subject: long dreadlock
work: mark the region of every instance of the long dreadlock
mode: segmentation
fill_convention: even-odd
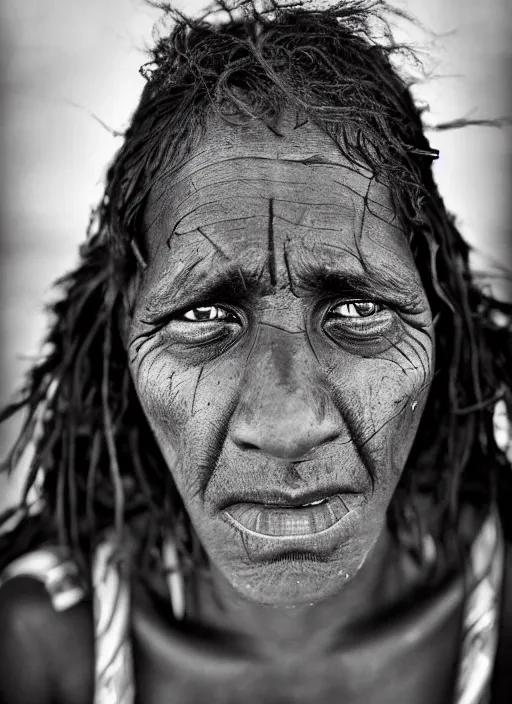
[[[343,0],[323,10],[296,1],[287,5],[269,1],[260,6],[253,0],[216,0],[214,7],[200,19],[190,19],[165,4],[159,4],[172,29],[157,39],[149,62],[140,69],[147,82],[122,145],[108,171],[103,201],[93,215],[87,240],[81,248],[79,266],[59,281],[64,296],[53,307],[53,320],[48,337],[50,352],[32,369],[20,399],[5,410],[3,419],[25,408],[26,421],[5,465],[15,469],[21,456],[33,445],[22,509],[28,513],[28,492],[40,476],[43,508],[36,518],[26,517],[2,547],[4,560],[26,549],[46,531],[72,547],[85,564],[100,531],[114,524],[119,535],[126,521],[143,515],[148,544],[153,544],[165,524],[173,530],[184,560],[199,554],[188,519],[137,398],[117,324],[120,309],[128,307],[126,288],[144,262],[147,198],[160,181],[171,177],[200,141],[207,117],[215,112],[229,125],[261,120],[274,132],[283,109],[293,109],[299,125],[309,120],[322,128],[350,161],[367,167],[375,179],[389,184],[397,219],[406,233],[435,317],[436,371],[429,398],[389,519],[396,532],[406,520],[407,498],[426,490],[435,497],[441,532],[456,520],[462,502],[468,498],[481,504],[510,499],[507,458],[493,440],[492,411],[498,398],[512,406],[511,305],[498,301],[475,285],[469,266],[469,250],[444,207],[433,180],[430,162],[437,156],[424,135],[421,118],[405,80],[398,75],[393,63],[406,49],[394,42],[386,18],[389,7],[379,0]]]

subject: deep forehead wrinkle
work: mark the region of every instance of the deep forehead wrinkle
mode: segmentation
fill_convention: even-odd
[[[349,199],[344,203],[333,204],[329,203],[307,204],[271,198],[261,198],[249,200],[233,197],[229,200],[214,201],[200,206],[177,222],[168,237],[167,244],[172,253],[176,252],[179,242],[185,243],[183,238],[192,236],[199,231],[216,243],[219,239],[223,240],[228,233],[238,242],[237,246],[256,250],[268,248],[268,239],[270,224],[272,224],[272,236],[276,244],[293,239],[300,241],[318,241],[322,233],[331,233],[333,238],[347,241],[344,232],[354,244],[362,226],[363,209],[359,209]],[[368,238],[377,226],[381,230],[381,221],[372,217],[366,217],[364,236]],[[401,230],[399,234],[390,231],[387,239],[404,236]],[[331,249],[331,256],[336,255]]]
[[[364,199],[370,181],[366,181],[366,191],[362,193],[356,191],[349,185],[345,186],[342,182],[335,182],[324,173],[310,174],[308,179],[267,178],[266,172],[253,179],[247,178],[247,172],[242,169],[243,178],[232,177],[216,183],[213,178],[200,192],[188,191],[163,200],[161,215],[153,220],[162,230],[167,231],[167,239],[175,233],[179,235],[201,227],[264,216],[267,211],[269,198],[274,199],[276,216],[300,224],[302,219],[290,211],[313,214],[309,219],[312,226],[320,210],[325,218],[328,212],[333,213],[333,223],[338,212],[343,218],[343,210],[348,213],[370,208],[373,215],[395,228],[393,212],[385,198],[376,188],[377,198],[371,190],[367,204]],[[151,248],[151,236],[149,242]]]
[[[361,217],[361,213],[349,199],[344,203],[321,202],[317,203],[305,203],[303,199],[285,200],[271,196],[266,198],[261,197],[250,199],[232,195],[229,199],[221,199],[200,204],[175,222],[169,232],[169,247],[174,238],[187,235],[201,228],[209,234],[222,233],[229,227],[229,232],[246,229],[250,244],[251,234],[257,234],[258,230],[268,232],[270,202],[272,202],[272,215],[274,224],[279,223],[280,229],[285,223],[304,229],[329,229],[341,233],[349,222],[355,229],[357,216]]]
[[[171,203],[178,219],[198,202],[209,202],[213,198],[232,194],[234,187],[239,195],[248,198],[260,196],[268,198],[269,190],[279,187],[279,198],[295,200],[299,191],[308,202],[324,201],[328,198],[336,202],[338,193],[343,197],[343,190],[350,192],[357,197],[363,198],[368,194],[368,200],[381,208],[391,211],[386,192],[374,188],[368,193],[369,178],[353,171],[349,166],[341,164],[337,166],[335,176],[330,168],[322,164],[307,166],[298,162],[284,162],[273,157],[257,160],[253,157],[244,155],[202,164],[201,168],[194,173],[185,174],[181,172],[177,177],[163,181],[159,187],[152,190],[147,212],[149,221],[164,208]],[[342,172],[350,176],[350,185]],[[326,194],[326,184],[331,186]],[[271,195],[277,198],[277,193]]]
[[[199,143],[186,159],[177,164],[172,164],[159,175],[150,195],[147,214],[149,219],[156,217],[154,211],[162,208],[161,201],[172,200],[177,206],[188,194],[202,189],[202,179],[207,187],[213,181],[220,181],[226,177],[221,174],[228,167],[235,170],[237,179],[242,180],[247,174],[247,159],[267,169],[267,174],[276,169],[301,169],[300,180],[308,183],[318,169],[325,169],[327,177],[332,179],[332,172],[344,172],[349,175],[352,188],[357,184],[358,193],[364,193],[372,173],[361,164],[354,164],[344,156],[340,147],[333,138],[312,122],[297,128],[294,111],[284,111],[279,120],[279,131],[282,136],[275,135],[263,123],[256,121],[246,125],[228,125],[216,114],[209,115]]]
[[[154,190],[157,194],[162,190],[166,193],[169,187],[181,187],[185,181],[194,183],[193,191],[200,190],[204,182],[209,183],[211,173],[218,173],[222,176],[228,168],[246,170],[248,161],[253,169],[268,170],[277,167],[297,172],[297,168],[301,168],[304,180],[310,178],[311,173],[320,168],[336,172],[340,169],[350,173],[358,178],[362,184],[370,179],[372,174],[366,170],[358,168],[347,161],[330,161],[317,154],[312,154],[302,157],[280,157],[274,153],[270,155],[257,155],[250,152],[235,154],[231,151],[229,154],[215,153],[211,159],[205,152],[202,156],[196,154],[185,164],[175,171],[171,169],[162,172],[161,176],[155,183]],[[208,169],[208,175],[204,175]]]
[[[413,288],[397,275],[390,284],[384,275],[378,288],[379,250],[387,255],[385,261],[400,259],[405,263],[402,248],[396,247],[397,239],[403,239],[405,234],[384,230],[381,221],[372,217],[363,218],[364,211],[350,194],[335,204],[328,202],[307,204],[279,199],[258,197],[250,199],[225,195],[222,199],[202,204],[181,219],[167,238],[167,246],[158,251],[157,260],[169,260],[169,282],[177,275],[178,298],[181,287],[190,288],[189,284],[172,264],[172,260],[178,261],[191,256],[207,259],[211,267],[220,267],[223,258],[237,268],[239,281],[249,280],[255,276],[251,262],[257,262],[255,269],[260,277],[265,260],[267,275],[271,285],[280,287],[314,288],[300,270],[308,272],[315,262],[321,262],[324,272],[337,271],[341,277],[363,280],[363,272],[368,271],[366,290],[380,291],[388,297],[391,286],[404,293]],[[202,278],[209,273],[202,265],[196,272],[191,288],[201,288]],[[364,223],[363,239],[359,236]],[[379,235],[374,242],[372,234]]]

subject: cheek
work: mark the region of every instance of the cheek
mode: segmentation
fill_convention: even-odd
[[[226,429],[238,396],[239,376],[234,359],[227,359],[204,366],[186,366],[157,345],[140,360],[135,360],[131,366],[131,372],[142,407],[176,483],[186,501],[186,495],[204,483],[211,472],[220,452],[226,433]]]
[[[368,406],[372,431],[364,441],[370,450],[379,446],[381,454],[387,456],[389,465],[392,469],[393,475],[400,474],[403,469],[413,442],[418,426],[424,401],[417,398],[422,384],[418,378],[414,384],[412,379],[405,379],[403,375],[382,369],[378,382],[373,385]]]
[[[343,369],[333,361],[330,365],[330,380],[335,390],[333,394],[340,413],[345,420],[358,453],[375,481],[393,487],[403,470],[417,430],[428,392],[431,374],[431,354],[425,354],[421,364],[412,365],[401,361],[400,349],[393,349],[393,355],[389,351],[382,357],[367,358],[347,355],[343,355]]]

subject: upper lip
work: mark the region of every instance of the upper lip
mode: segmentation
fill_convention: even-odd
[[[225,509],[236,504],[245,503],[252,503],[282,507],[298,507],[332,496],[340,494],[357,493],[361,493],[353,488],[328,487],[298,494],[299,493],[291,493],[271,491],[267,489],[263,489],[259,491],[252,491],[248,493],[233,495],[226,497],[222,504],[221,509]]]

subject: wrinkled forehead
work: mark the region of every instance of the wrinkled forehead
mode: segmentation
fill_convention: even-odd
[[[396,256],[410,262],[410,253],[392,207],[389,189],[377,181],[367,169],[348,160],[334,141],[316,125],[309,123],[297,126],[291,116],[283,116],[275,134],[259,121],[247,126],[231,126],[214,117],[209,120],[202,140],[177,171],[161,175],[152,192],[146,215],[150,258],[166,247],[181,255],[190,244],[205,237],[224,241],[229,234],[231,250],[240,248],[240,253],[265,249],[270,220],[274,237],[284,242],[308,245],[342,245],[360,253],[365,249],[370,257],[371,251],[383,245]]]

